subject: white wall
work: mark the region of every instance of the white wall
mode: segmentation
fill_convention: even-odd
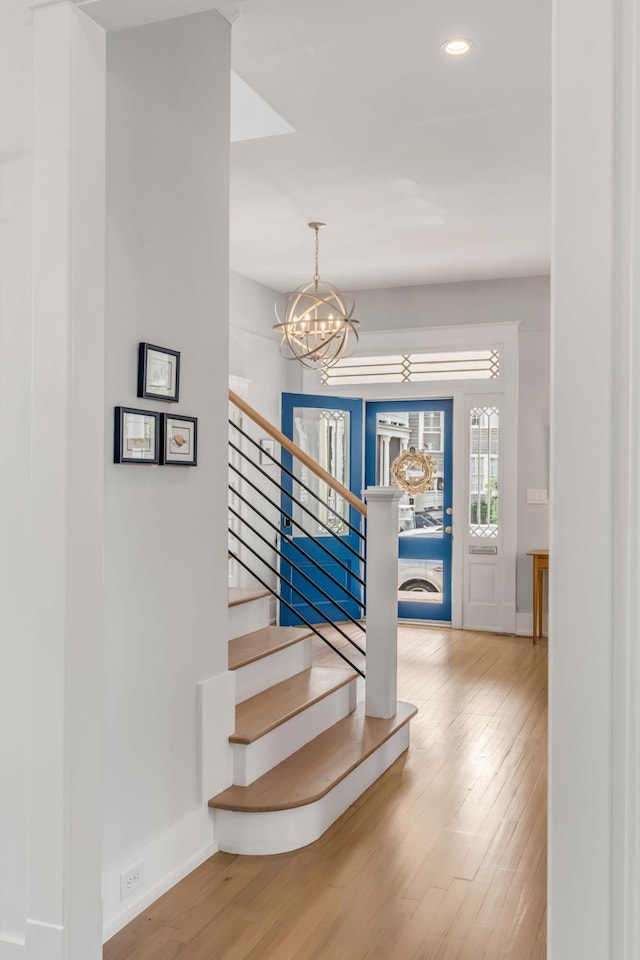
[[[280,354],[277,346],[279,339],[272,329],[275,320],[274,305],[280,294],[274,290],[231,271],[230,280],[229,322],[230,326],[229,373],[249,380],[249,403],[276,425],[280,426],[280,398],[282,392],[294,392],[302,390],[302,374],[300,364],[284,359]]]
[[[23,936],[27,905],[28,703],[28,557],[31,383],[31,186],[32,164],[32,44],[31,23],[22,0],[4,0],[0,7],[0,87],[5,93],[0,99],[0,428],[0,606],[3,614],[0,629],[0,882],[0,957],[3,953],[3,942]]]
[[[512,321],[520,321],[518,493],[517,588],[517,610],[521,630],[530,629],[532,609],[532,576],[531,559],[525,555],[529,549],[548,547],[548,506],[526,504],[526,488],[549,488],[549,342],[550,292],[549,277],[541,276],[408,287],[353,291],[356,306],[355,315],[364,330],[372,330]]]
[[[551,498],[549,466],[550,446],[549,434],[550,412],[549,383],[550,373],[549,330],[530,330],[525,327],[520,329],[519,346],[518,464],[518,528],[517,587],[516,605],[518,614],[527,619],[518,626],[524,632],[532,629],[533,592],[532,559],[526,555],[528,550],[549,548],[549,506],[527,503],[527,489],[547,489]],[[545,609],[548,602],[548,590],[545,582],[544,595]]]
[[[230,274],[229,331],[229,373],[247,381],[247,399],[252,406],[279,429],[281,424],[281,393],[286,392],[298,392],[302,390],[302,369],[298,363],[284,359],[278,349],[279,338],[273,331],[275,301],[281,295],[274,290],[233,272]],[[236,543],[248,563],[268,584],[275,586],[276,578],[245,549]],[[275,567],[277,556],[268,550],[263,541],[253,537],[245,530],[242,537],[257,549],[268,563]],[[255,513],[247,509],[247,517],[270,543],[275,543],[276,538],[273,529],[259,519]],[[247,476],[272,496],[279,497],[279,492],[260,475],[249,470]],[[259,506],[274,524],[279,522],[278,512],[269,509],[265,501],[260,499]],[[257,428],[246,424],[249,433],[257,439],[267,435]],[[275,467],[265,466],[266,473],[280,480]],[[240,570],[240,583],[250,585],[246,573]],[[272,620],[276,614],[275,601],[271,603]],[[256,497],[248,491],[254,502]]]
[[[106,608],[103,886],[106,930],[111,934],[132,904],[119,901],[119,871],[144,856],[146,901],[213,850],[212,828],[199,781],[198,682],[208,680],[220,689],[218,709],[228,704],[227,641],[226,480],[228,343],[228,193],[230,26],[217,12],[209,12],[108,35],[107,53],[107,307],[105,421],[105,604]],[[199,417],[198,467],[194,468],[113,464],[113,407],[120,404]],[[180,404],[136,399],[137,342],[146,341],[181,350]],[[216,729],[208,731],[204,749],[225,751],[225,716]],[[219,789],[230,782],[222,759]]]
[[[549,276],[507,279],[478,281],[353,291],[356,307],[354,316],[361,321],[363,329],[389,330],[395,327],[426,326],[440,326],[446,324],[491,323],[502,320],[521,321],[523,330],[549,330]]]

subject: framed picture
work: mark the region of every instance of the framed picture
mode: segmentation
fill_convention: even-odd
[[[265,438],[260,440],[260,465],[265,465],[270,466],[275,465],[274,461],[275,453],[275,440],[271,438]]]
[[[180,357],[180,352],[148,343],[140,342],[139,347],[138,372],[138,397],[150,398],[175,402],[179,401]]]
[[[168,465],[197,466],[197,418],[191,417],[163,414],[162,441],[162,463]]]
[[[114,439],[114,463],[139,463],[155,464],[159,463],[160,435],[160,414],[155,412],[119,406],[115,408]]]

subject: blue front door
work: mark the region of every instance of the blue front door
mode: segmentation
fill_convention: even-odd
[[[314,625],[326,619],[336,622],[362,618],[363,571],[360,557],[364,554],[359,513],[323,481],[283,449],[282,500],[281,551],[285,559],[281,561],[281,585],[280,624],[293,625],[305,621]],[[282,432],[349,490],[361,497],[363,485],[363,401],[295,394],[282,394]]]
[[[436,472],[433,489],[411,497],[405,492],[399,506],[398,614],[401,619],[451,621],[452,477],[452,424],[453,400],[378,401],[366,403],[365,486],[391,484],[390,467],[400,453],[413,447],[430,455],[435,462]]]

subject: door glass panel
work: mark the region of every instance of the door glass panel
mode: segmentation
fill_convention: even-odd
[[[295,406],[293,413],[293,441],[307,454],[349,490],[350,484],[349,442],[350,432],[350,415],[348,411]],[[309,516],[297,503],[293,504],[294,536],[330,536],[323,524],[339,535],[347,534],[348,506],[345,500],[298,460],[294,458],[293,472],[298,482],[294,486],[294,495],[317,519]],[[309,491],[317,494],[322,499],[321,504]]]
[[[473,408],[470,413],[470,475],[469,498],[469,533],[475,537],[497,537],[499,528],[499,410],[493,406]]]
[[[443,589],[443,561],[429,557],[429,544],[441,543],[444,537],[443,506],[445,479],[444,446],[445,414],[443,410],[379,410],[376,419],[376,482],[383,486],[392,484],[391,469],[396,459],[405,451],[422,451],[435,461],[435,472],[432,489],[413,494],[404,491],[398,507],[399,524],[398,601],[442,606],[444,600]],[[407,467],[406,478],[422,476],[422,469]]]
[[[405,601],[438,604],[443,603],[443,563],[439,560],[432,560],[413,558],[409,559],[400,559],[398,566],[398,601]]]
[[[390,411],[378,412],[376,423],[376,476],[378,485],[387,486],[391,484],[391,466],[401,453],[412,448],[430,455],[435,462],[436,470],[432,489],[411,496],[405,491],[399,504],[399,538],[443,539],[443,496],[445,477],[444,452],[445,411]],[[406,476],[411,477],[412,472],[409,468]],[[421,470],[415,470],[417,476]]]

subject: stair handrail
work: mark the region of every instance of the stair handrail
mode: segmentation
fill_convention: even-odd
[[[296,444],[287,437],[249,404],[232,390],[229,388],[229,398],[230,402],[248,416],[255,424],[308,468],[312,472],[322,480],[363,516],[367,517],[367,508],[364,502],[342,484]]]

